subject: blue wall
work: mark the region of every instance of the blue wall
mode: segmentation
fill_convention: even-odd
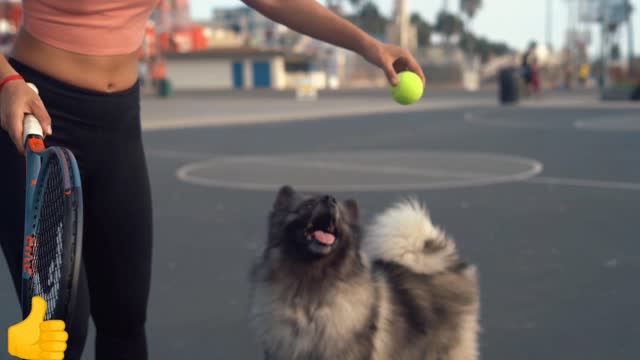
[[[270,62],[266,61],[255,61],[254,59],[253,66],[253,84],[254,88],[269,88],[272,86],[271,75],[271,66]]]
[[[241,89],[244,88],[244,65],[242,61],[235,61],[232,65],[233,86],[237,89]]]

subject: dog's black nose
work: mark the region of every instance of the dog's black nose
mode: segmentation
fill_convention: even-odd
[[[325,196],[324,196],[322,200],[327,203],[327,204],[332,206],[337,204],[337,203],[336,199],[333,196],[327,195]]]

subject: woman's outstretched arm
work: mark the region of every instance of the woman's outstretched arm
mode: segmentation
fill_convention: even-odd
[[[375,39],[356,26],[325,7],[315,0],[243,0],[243,2],[273,21],[283,24],[293,30],[317,39],[355,52],[383,70],[390,83],[395,85],[397,81],[396,72],[407,70],[417,73],[425,84],[425,77],[421,68],[408,50],[392,45],[383,43]]]

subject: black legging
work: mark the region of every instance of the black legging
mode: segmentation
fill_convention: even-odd
[[[81,174],[84,202],[84,235],[83,252],[84,272],[81,281],[79,303],[74,318],[67,326],[70,334],[69,347],[65,359],[73,360],[80,359],[85,343],[90,312],[96,327],[96,360],[130,359],[143,360],[147,358],[145,327],[151,268],[152,220],[150,190],[141,137],[140,118],[139,89],[137,85],[128,90],[108,94],[84,90],[59,81],[12,60],[11,64],[26,80],[35,84],[52,119],[53,136],[44,139],[47,146],[62,145],[70,149],[77,158]],[[0,243],[15,285],[19,290],[24,214],[25,160],[18,152],[5,131],[0,130],[0,162],[2,170],[0,177]]]

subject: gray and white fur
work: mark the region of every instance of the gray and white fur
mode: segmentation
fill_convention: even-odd
[[[253,267],[251,274],[250,322],[268,360],[387,360],[391,359],[470,360],[478,358],[479,308],[479,289],[475,268],[460,261],[454,241],[432,223],[426,209],[414,200],[401,201],[380,214],[361,232],[356,202],[349,200],[326,206],[328,196],[303,197],[286,185],[279,192],[269,218],[269,238],[265,249]],[[315,230],[322,226],[315,224],[327,220],[329,212],[337,242],[318,254],[308,242],[315,242],[308,229]]]

